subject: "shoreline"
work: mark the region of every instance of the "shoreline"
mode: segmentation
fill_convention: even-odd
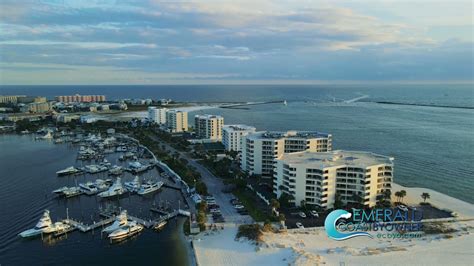
[[[358,237],[342,241],[333,241],[327,237],[324,227],[317,227],[302,229],[292,229],[282,233],[264,233],[264,241],[258,245],[242,239],[238,241],[234,240],[237,230],[235,226],[228,225],[223,231],[202,233],[196,236],[195,246],[197,263],[207,265],[213,262],[237,265],[260,265],[264,262],[272,261],[273,265],[317,265],[321,264],[332,265],[350,264],[355,265],[380,265],[381,261],[393,265],[408,264],[447,265],[454,263],[458,265],[470,265],[472,258],[470,248],[474,242],[473,230],[474,226],[474,205],[430,189],[414,187],[410,188],[392,182],[392,193],[402,189],[408,192],[402,203],[409,205],[422,203],[421,193],[426,192],[430,194],[430,199],[425,201],[438,208],[458,213],[458,217],[443,224],[458,231],[452,233],[424,234],[421,238],[377,239],[379,238]],[[456,261],[451,260],[456,255]]]

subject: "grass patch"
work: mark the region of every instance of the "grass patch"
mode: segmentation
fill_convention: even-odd
[[[262,222],[268,220],[273,220],[273,217],[272,217],[263,209],[257,205],[256,201],[260,199],[256,199],[254,195],[252,195],[250,191],[246,190],[241,191],[243,190],[236,189],[233,193],[245,207],[249,214],[255,221]]]

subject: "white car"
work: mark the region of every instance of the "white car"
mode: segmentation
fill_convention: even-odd
[[[302,223],[298,222],[296,224],[297,228],[302,229],[304,229],[304,227]]]
[[[319,217],[319,215],[315,210],[311,210],[310,213],[313,217]]]
[[[237,209],[241,209],[246,208],[242,205],[235,205],[234,208]]]
[[[222,212],[218,209],[212,209],[211,208],[210,213],[219,213]]]
[[[399,205],[397,206],[398,208],[399,209],[406,212],[408,211],[408,208],[404,205]]]
[[[300,212],[299,215],[300,217],[305,218],[307,217],[305,213],[304,212]]]

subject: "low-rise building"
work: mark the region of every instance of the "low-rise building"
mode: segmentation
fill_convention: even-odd
[[[170,132],[175,133],[185,132],[188,131],[188,113],[183,111],[175,110],[170,110],[166,112],[166,126]]]
[[[248,134],[255,133],[256,129],[255,127],[244,125],[224,125],[222,129],[222,142],[224,146],[227,151],[235,151],[239,152],[243,149],[242,148],[243,137],[247,136]]]
[[[59,102],[63,102],[67,103],[74,102],[102,102],[106,101],[106,99],[105,95],[81,95],[78,94],[74,95],[70,95],[60,96],[56,96],[56,100]]]
[[[80,120],[80,115],[70,114],[58,114],[56,117],[56,121],[59,122],[63,123],[67,123],[71,122],[75,120]]]
[[[224,124],[224,117],[217,115],[210,115],[195,115],[195,132],[198,138],[204,139],[208,139],[214,141],[222,141],[222,128]]]
[[[262,131],[249,134],[243,137],[242,146],[241,169],[251,175],[260,175],[263,177],[272,177],[275,160],[282,154],[303,151],[324,152],[332,150],[332,138],[331,134],[312,131],[298,131],[278,132]]]
[[[303,203],[324,208],[333,208],[337,196],[344,203],[361,203],[365,206],[372,207],[391,190],[393,174],[393,158],[368,152],[335,150],[328,152],[312,152],[306,151],[281,155],[276,161],[273,187],[274,193],[279,197],[284,193],[292,196],[292,201],[297,207]]]

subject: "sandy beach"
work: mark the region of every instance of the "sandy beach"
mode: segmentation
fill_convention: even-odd
[[[423,188],[407,188],[394,183],[393,192],[403,189],[407,191],[407,195],[404,199],[404,203],[408,205],[414,205],[422,202],[421,193],[428,192],[431,197],[428,202],[441,209],[446,209],[456,212],[463,221],[447,222],[447,226],[458,231],[447,234],[440,234],[424,235],[420,238],[408,239],[373,239],[366,237],[358,237],[343,241],[333,241],[328,238],[323,227],[300,230],[296,229],[281,233],[265,233],[263,243],[258,245],[242,239],[238,241],[234,240],[237,230],[237,225],[228,225],[225,229],[214,232],[206,232],[194,237],[194,244],[196,252],[196,258],[199,265],[316,265],[324,264],[331,265],[471,265],[474,260],[474,238],[472,234],[474,226],[474,209],[473,205],[432,190]]]

